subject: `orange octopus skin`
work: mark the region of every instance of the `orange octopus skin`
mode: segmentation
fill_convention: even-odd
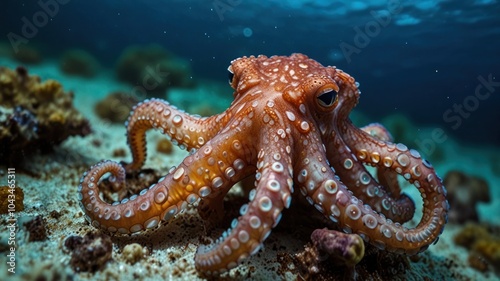
[[[234,268],[244,259],[258,252],[273,227],[279,223],[282,210],[291,206],[291,194],[297,189],[315,208],[340,226],[347,233],[357,233],[367,242],[385,250],[412,255],[424,250],[438,239],[447,220],[448,206],[445,189],[431,165],[414,150],[392,142],[392,137],[381,125],[372,124],[362,129],[354,127],[347,116],[358,102],[360,93],[354,78],[334,67],[326,67],[300,53],[290,56],[274,56],[242,57],[233,61],[228,69],[232,77],[230,83],[234,90],[234,100],[229,108],[221,114],[206,118],[190,115],[159,99],[146,100],[135,107],[126,125],[128,141],[134,160],[123,167],[116,162],[104,161],[93,166],[83,175],[79,189],[79,198],[87,219],[92,225],[108,231],[126,234],[157,227],[161,221],[168,221],[190,204],[199,203],[209,207],[218,205],[232,186],[247,176],[255,174],[255,189],[250,192],[249,203],[241,207],[241,216],[233,221],[230,228],[213,245],[200,245],[195,257],[195,266],[201,272],[208,275],[220,274]],[[112,204],[105,203],[99,196],[98,182],[104,174],[110,172],[117,187],[124,187],[125,173],[140,169],[146,159],[145,132],[153,128],[163,132],[175,143],[191,152],[180,165],[155,184],[136,195]],[[418,188],[423,198],[423,217],[413,230],[401,225],[413,216],[414,204],[410,198],[402,194],[395,175],[400,175]],[[379,180],[371,176],[363,164],[376,167]]]

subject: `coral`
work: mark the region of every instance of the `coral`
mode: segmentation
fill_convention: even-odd
[[[500,273],[500,235],[494,229],[494,227],[484,224],[468,223],[454,238],[454,242],[458,245],[465,247],[469,250],[469,263],[472,267],[484,272],[486,268],[477,262],[482,262],[483,259],[490,264],[497,273]]]
[[[30,242],[39,241],[43,241],[47,239],[47,233],[43,219],[41,216],[36,216],[36,217],[29,221],[23,224],[26,229],[28,232],[28,241]]]
[[[474,176],[469,176],[462,172],[453,170],[447,173],[444,178],[443,182],[447,189],[448,193],[448,199],[450,206],[450,210],[448,216],[449,222],[462,223],[469,221],[478,221],[479,217],[476,206],[480,202],[490,202],[491,198],[490,197],[488,184],[484,179]]]
[[[63,54],[60,59],[59,64],[60,69],[66,74],[80,76],[88,78],[94,77],[96,75],[99,68],[99,63],[91,54],[84,50],[80,49],[75,49],[73,50],[69,50],[64,53]]]
[[[79,272],[83,271],[94,272],[102,268],[106,263],[108,261],[112,259],[112,243],[110,237],[104,234],[95,232],[89,232],[82,237],[80,236],[71,236],[66,239],[64,243],[65,247],[72,252],[70,263],[75,271]]]
[[[113,92],[97,103],[94,109],[97,115],[102,118],[117,123],[122,123],[126,121],[132,109],[139,101],[136,97],[127,94],[122,92]]]
[[[150,45],[148,46],[133,46],[128,48],[123,52],[116,65],[116,71],[118,79],[134,86],[141,87],[136,92],[144,93],[151,96],[158,95],[164,95],[167,89],[173,87],[187,87],[192,85],[191,75],[191,71],[189,63],[181,58],[177,58],[160,46],[156,45]]]
[[[142,247],[141,245],[136,243],[126,245],[123,249],[122,256],[126,262],[131,263],[129,264],[134,264],[141,259],[148,253],[147,249]]]
[[[24,194],[23,190],[19,187],[17,185],[15,189],[12,189],[8,186],[1,186],[0,189],[0,214],[7,214],[9,211],[9,204],[14,203],[13,209],[12,206],[10,206],[13,211],[18,212],[24,210],[24,204],[23,202],[24,198]],[[9,195],[15,195],[14,200],[10,201],[9,200]]]
[[[64,92],[60,83],[54,80],[41,81],[40,77],[33,75],[28,75],[27,69],[19,66],[16,70],[0,67],[0,162],[11,163],[24,158],[23,154],[28,154],[36,149],[44,152],[48,151],[55,145],[59,144],[70,136],[84,136],[91,132],[89,122],[72,106],[73,94]]]
[[[358,234],[348,234],[334,230],[329,230],[325,228],[323,229],[316,229],[311,235],[311,239],[314,245],[322,255],[334,259],[336,264],[343,264],[347,266],[354,266],[363,258],[365,249],[363,240]]]
[[[295,258],[298,260],[302,267],[307,269],[306,276],[313,276],[319,273],[321,268],[319,264],[327,260],[336,266],[346,266],[351,274],[355,274],[354,267],[364,256],[365,249],[363,240],[358,234],[348,234],[334,230],[325,229],[315,229],[311,235],[312,245],[307,245],[303,252],[297,254]]]

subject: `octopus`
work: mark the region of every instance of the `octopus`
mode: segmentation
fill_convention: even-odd
[[[353,77],[333,66],[326,67],[302,54],[293,54],[289,56],[257,56],[243,57],[233,60],[229,67],[229,82],[234,91],[234,99],[228,109],[221,113],[210,117],[191,115],[160,99],[146,100],[134,107],[126,124],[128,144],[133,158],[131,163],[118,163],[106,160],[94,165],[82,176],[78,190],[80,204],[90,225],[111,233],[128,234],[156,228],[163,222],[171,220],[191,205],[197,206],[203,219],[221,212],[223,199],[234,185],[249,176],[255,176],[255,187],[248,192],[249,202],[241,206],[240,215],[220,237],[208,245],[199,245],[194,260],[197,271],[206,275],[218,275],[238,266],[242,261],[258,252],[274,227],[279,223],[284,209],[292,204],[292,194],[305,197],[306,201],[345,232],[359,234],[364,241],[384,250],[409,255],[421,252],[437,241],[445,226],[449,207],[446,197],[446,190],[431,164],[416,151],[400,143],[394,143],[390,134],[382,125],[375,123],[358,129],[350,120],[349,114],[360,98],[359,86]],[[109,203],[101,198],[99,187],[101,177],[110,172],[109,180],[117,190],[125,188],[125,175],[141,169],[146,159],[146,131],[155,129],[164,134],[175,144],[190,152],[181,163],[156,183],[119,202]],[[415,207],[413,200],[402,192],[398,177],[407,181],[419,190],[423,203],[421,220],[414,228],[403,224],[414,217]]]

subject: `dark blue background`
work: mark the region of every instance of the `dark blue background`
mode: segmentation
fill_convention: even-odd
[[[492,75],[500,82],[500,5],[489,1],[436,1],[429,9],[410,4],[417,1],[400,1],[404,4],[401,12],[391,18],[391,22],[380,30],[358,54],[353,54],[349,63],[339,50],[341,42],[355,45],[356,26],[362,29],[375,18],[369,12],[388,9],[384,1],[374,1],[381,4],[357,9],[346,9],[348,1],[309,2],[298,7],[290,1],[261,1],[258,5],[251,1],[137,1],[92,1],[74,0],[60,7],[59,11],[47,25],[41,28],[29,44],[41,44],[55,56],[65,49],[77,47],[87,49],[105,64],[112,66],[123,49],[129,45],[158,43],[190,61],[197,77],[205,77],[226,81],[226,68],[231,60],[242,55],[285,55],[295,52],[302,52],[326,65],[336,65],[356,78],[361,84],[362,96],[358,109],[376,120],[390,114],[399,113],[407,115],[416,123],[439,127],[465,141],[500,144],[500,86],[485,100],[479,102],[478,108],[454,130],[455,121],[446,121],[442,115],[455,105],[471,99],[479,82],[478,77]],[[2,3],[0,33],[5,41],[9,32],[21,34],[22,17],[30,18],[42,8],[34,1],[7,0]],[[395,21],[409,15],[420,20],[419,24],[401,25]],[[216,10],[222,2],[228,4],[229,9],[222,13],[222,20]],[[249,37],[243,36],[243,28],[252,28],[253,34]]]

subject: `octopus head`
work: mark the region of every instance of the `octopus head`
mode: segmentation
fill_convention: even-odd
[[[311,112],[318,114],[331,113],[336,113],[340,116],[347,115],[358,102],[359,92],[357,85],[353,78],[343,71],[331,66],[326,67],[302,54],[293,54],[289,56],[276,56],[268,57],[261,55],[257,57],[243,57],[233,60],[228,69],[229,73],[229,83],[235,89],[234,96],[235,101],[247,96],[259,97],[256,93],[266,94],[268,99],[282,100],[304,113],[304,106]]]

